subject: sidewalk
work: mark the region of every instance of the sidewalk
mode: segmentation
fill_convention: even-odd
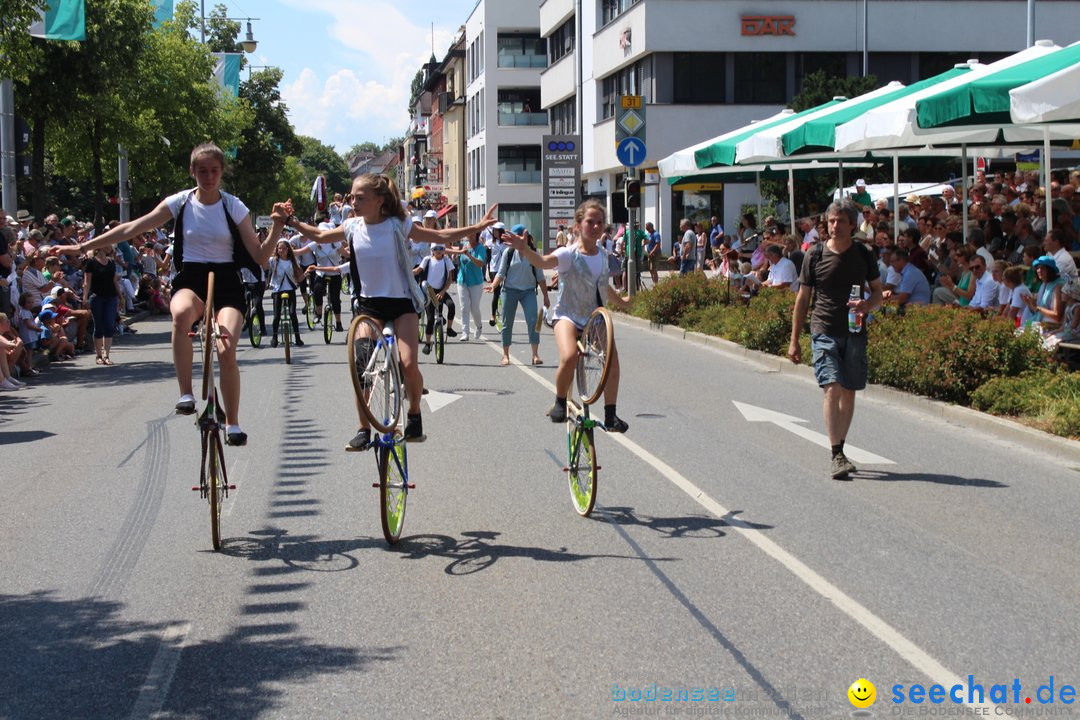
[[[1034,452],[1060,457],[1066,462],[1080,468],[1080,442],[1041,431],[1013,421],[984,413],[968,408],[901,391],[884,385],[870,384],[860,394],[868,399],[900,406],[914,412],[940,419],[955,425],[985,433],[998,440],[1015,444]],[[758,364],[773,372],[792,374],[816,384],[812,367],[805,365],[795,365],[785,358],[746,348],[728,340],[668,325],[660,325],[622,313],[612,313],[615,322],[671,337],[680,338],[685,342],[709,348],[725,356]]]

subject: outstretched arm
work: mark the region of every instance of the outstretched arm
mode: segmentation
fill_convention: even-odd
[[[523,236],[517,235],[509,231],[504,231],[503,238],[504,242],[508,242],[514,249],[530,262],[533,267],[539,268],[544,270],[557,268],[558,264],[558,258],[553,254],[545,255],[541,255],[530,247]]]
[[[495,214],[497,204],[491,206],[483,217],[477,224],[461,228],[433,229],[414,224],[409,236],[413,241],[440,244],[452,243],[463,238],[469,237],[496,223]]]
[[[80,255],[95,249],[114,245],[146,232],[150,231],[164,224],[173,217],[164,199],[154,210],[139,218],[119,225],[104,233],[86,242],[70,246],[59,246],[59,252]]]

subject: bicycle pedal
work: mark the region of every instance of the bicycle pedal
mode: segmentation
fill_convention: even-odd
[[[194,486],[190,488],[193,491],[201,491],[201,488],[198,486]]]
[[[236,490],[236,486],[234,485],[228,485],[227,488],[227,490],[231,491]]]
[[[372,483],[372,487],[374,488],[378,488],[380,487],[380,483]]]
[[[229,339],[229,335],[227,331],[219,331],[217,335],[219,339]]]
[[[409,483],[405,486],[409,489],[415,489],[415,484]]]
[[[195,332],[188,332],[187,334],[189,338],[194,338],[198,337],[202,334],[201,333]]]

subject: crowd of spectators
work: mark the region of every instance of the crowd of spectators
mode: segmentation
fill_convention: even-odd
[[[967,230],[963,227],[964,201],[961,190],[949,184],[939,196],[908,195],[894,213],[886,199],[871,200],[860,180],[854,198],[863,214],[855,236],[876,254],[883,281],[886,303],[901,310],[909,305],[943,304],[1009,318],[1019,327],[1041,332],[1049,349],[1063,342],[1080,343],[1080,284],[1076,265],[1080,254],[1080,171],[1052,173],[1048,197],[1037,173],[1019,171],[977,176],[967,195]],[[825,216],[803,217],[787,232],[773,217],[766,217],[760,230],[753,214],[747,214],[733,233],[724,233],[716,217],[709,223],[681,222],[682,237],[673,248],[673,261],[680,272],[704,271],[708,277],[729,279],[747,298],[763,285],[797,290],[802,260],[815,244],[829,239]],[[1052,224],[1047,227],[1046,204],[1049,200]]]
[[[40,355],[61,364],[93,351],[100,365],[112,365],[107,353],[113,336],[133,332],[126,319],[138,311],[168,313],[168,239],[162,229],[87,257],[59,252],[62,246],[72,246],[93,236],[94,224],[52,214],[38,220],[24,209],[12,214],[0,208],[0,392],[22,388],[26,378],[40,374],[34,359]],[[108,268],[112,290],[95,302],[116,306],[108,315],[110,327],[102,327],[91,310],[91,277],[100,268]]]

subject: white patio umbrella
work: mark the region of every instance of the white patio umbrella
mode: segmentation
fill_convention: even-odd
[[[1034,124],[1061,121],[1080,121],[1080,63],[1058,71],[1040,79],[1009,91],[1010,99],[1010,114],[1013,122]]]
[[[790,118],[795,114],[793,110],[786,108],[780,112],[770,117],[758,121],[754,121],[749,125],[732,130],[715,137],[676,152],[659,161],[658,165],[661,175],[666,178],[677,177],[695,174],[703,171],[696,161],[695,153],[712,145],[741,135],[754,127],[764,127],[772,123]]]

